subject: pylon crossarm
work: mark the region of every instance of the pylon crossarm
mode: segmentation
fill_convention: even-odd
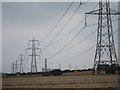
[[[89,12],[85,13],[86,14],[97,14],[98,16],[99,12],[99,9]]]
[[[120,15],[120,12],[118,12],[115,10],[110,8],[110,12],[114,15]]]
[[[105,15],[109,14],[107,15],[120,15],[120,12],[115,11],[117,10],[110,9],[110,13],[105,13],[107,12],[102,13],[104,12],[100,13],[99,12],[100,9],[95,10],[90,12],[84,13],[86,14],[99,15],[100,14]]]
[[[32,48],[28,48],[25,50],[32,50]]]
[[[31,58],[31,68],[30,72],[33,73],[33,72],[37,72],[37,61],[38,57],[37,59],[38,55],[39,57],[38,52],[42,52],[42,49],[36,46],[40,46],[39,45],[39,40],[35,40],[34,38],[31,40],[29,40],[28,45],[31,44],[31,47],[27,48],[26,51],[26,53],[29,49],[30,51],[32,53],[27,56]],[[37,43],[38,45],[36,45]]]
[[[39,49],[42,54],[42,49],[37,47],[35,47],[35,50]]]
[[[104,60],[100,61],[96,61],[96,64],[103,64],[110,63],[110,60]],[[112,60],[112,63],[115,64],[116,64],[116,60]]]

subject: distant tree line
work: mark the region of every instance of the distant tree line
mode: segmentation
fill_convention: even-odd
[[[32,72],[25,73],[21,73],[17,72],[19,73],[11,74],[3,73],[3,75],[10,76],[22,75],[20,76],[28,75],[36,75],[49,76],[59,76],[63,74],[64,73],[76,72],[75,71],[77,72],[88,71],[94,70],[93,69],[89,69],[77,70],[63,70],[63,71],[59,69],[55,69],[55,70],[47,72],[43,72],[31,73]]]
[[[3,75],[8,76],[14,76],[19,75],[23,76],[28,75],[34,75],[32,76],[36,75],[49,76],[59,76],[63,74],[64,73],[77,72],[90,71],[94,70],[90,68],[89,69],[75,70],[65,70],[61,71],[60,69],[56,69],[52,71],[47,72],[43,72],[31,73],[32,72],[24,73],[18,73],[20,72],[13,74],[4,73],[1,75],[5,76]],[[101,71],[105,71],[106,74],[115,74],[117,70],[120,75],[120,66],[114,64],[112,65],[105,64],[103,65],[98,65],[97,68],[98,69]]]

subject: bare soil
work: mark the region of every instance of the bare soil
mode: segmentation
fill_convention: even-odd
[[[21,76],[11,77],[3,78],[2,81],[2,87],[5,88],[117,88],[118,86],[118,75],[93,75],[95,76],[89,75],[80,75],[78,76],[46,76],[48,77],[36,76],[32,77],[28,76],[27,77]]]

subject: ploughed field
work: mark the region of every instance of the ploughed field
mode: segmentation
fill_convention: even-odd
[[[2,85],[3,83],[2,87],[5,88],[117,88],[118,86],[118,75],[93,75],[95,76],[89,75],[80,75],[78,76],[48,76],[44,77],[40,76],[23,76],[7,77],[2,79]]]

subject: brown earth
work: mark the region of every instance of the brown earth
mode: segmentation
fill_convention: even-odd
[[[39,76],[29,77],[31,76],[24,77],[20,76],[14,77],[7,77],[2,79],[2,83],[3,83],[2,87],[5,88],[117,88],[118,86],[118,75],[93,75],[95,76],[89,75],[80,75],[78,76],[51,76],[43,77]]]
[[[72,76],[85,75],[92,75],[92,71],[85,71],[83,72],[73,72],[67,73],[63,73],[64,76]]]

